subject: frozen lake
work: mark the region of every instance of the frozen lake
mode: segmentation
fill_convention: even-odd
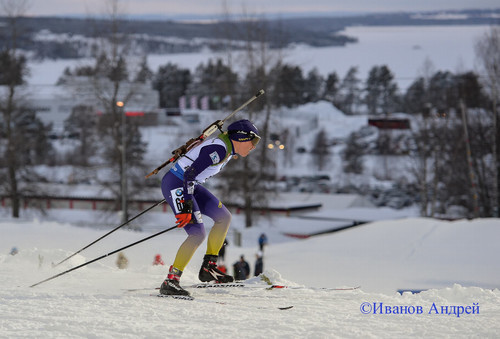
[[[404,91],[422,72],[423,66],[426,59],[431,60],[435,70],[447,70],[453,72],[462,72],[474,70],[475,60],[474,45],[476,40],[489,30],[489,26],[383,26],[374,27],[360,26],[348,28],[341,33],[358,38],[358,43],[349,44],[345,47],[313,47],[302,45],[297,45],[286,49],[283,53],[286,62],[300,66],[305,74],[315,67],[324,76],[335,71],[342,79],[350,67],[355,66],[359,68],[359,77],[364,80],[372,66],[387,65],[395,76],[400,88]],[[193,71],[201,63],[225,55],[207,51],[199,53],[187,53],[163,55],[149,55],[148,60],[150,68],[156,72],[159,67],[170,62]],[[30,83],[45,85],[55,83],[66,67],[73,67],[83,62],[76,60],[62,60],[56,61],[48,60],[43,62],[30,64],[31,70]],[[233,56],[238,61],[238,53]]]

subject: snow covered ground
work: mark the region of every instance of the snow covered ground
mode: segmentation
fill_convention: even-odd
[[[118,231],[57,267],[51,266],[102,235],[108,230],[52,222],[0,220],[2,235],[0,242],[0,337],[87,338],[163,338],[167,337],[196,338],[260,338],[264,337],[281,338],[334,338],[469,337],[496,338],[500,330],[500,273],[498,269],[500,224],[498,219],[447,222],[430,219],[408,218],[374,222],[348,230],[302,240],[285,237],[281,234],[299,219],[275,216],[270,222],[263,218],[257,227],[245,230],[241,216],[235,215],[232,226],[242,232],[244,241],[240,248],[231,243],[227,250],[226,261],[229,267],[243,253],[253,269],[258,234],[265,231],[271,243],[265,250],[264,269],[271,282],[288,286],[323,287],[362,286],[356,291],[315,290],[311,288],[268,290],[254,288],[226,290],[192,290],[195,302],[163,299],[150,296],[161,282],[184,235],[182,230],[175,230],[124,251],[130,267],[120,270],[115,266],[116,254],[32,288],[33,284],[143,238],[148,232]],[[205,248],[203,243],[186,269],[182,281],[185,286],[197,283],[197,273]],[[162,254],[167,266],[153,266],[152,261],[156,253]],[[397,293],[398,289],[428,290],[417,294]],[[377,209],[356,209],[357,214],[377,214]],[[163,219],[167,228],[173,217],[162,214],[153,223]],[[8,253],[15,245],[20,252],[13,256]],[[295,306],[287,311],[277,309],[285,306]],[[249,283],[258,283],[258,278],[252,278]],[[125,290],[147,288],[132,292]]]

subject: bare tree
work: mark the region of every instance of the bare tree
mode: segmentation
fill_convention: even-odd
[[[142,174],[146,171],[142,163],[142,156],[145,151],[145,145],[141,140],[141,136],[136,122],[131,118],[126,117],[126,110],[132,108],[141,110],[142,101],[135,98],[145,94],[141,91],[146,85],[144,84],[145,62],[144,55],[133,55],[127,36],[127,29],[122,8],[122,0],[106,0],[104,12],[107,18],[100,23],[99,42],[94,49],[94,65],[85,68],[88,73],[82,78],[66,79],[66,83],[79,95],[86,92],[89,97],[96,101],[95,108],[103,113],[98,123],[98,131],[101,135],[98,139],[98,152],[103,158],[109,168],[117,173],[101,180],[101,184],[115,196],[116,201],[115,208],[121,207],[123,222],[128,218],[128,197],[138,193],[145,185]]]
[[[97,116],[94,111],[93,107],[84,105],[79,105],[74,107],[71,114],[66,120],[64,124],[65,130],[70,136],[78,138],[80,144],[70,155],[70,159],[68,159],[72,165],[78,165],[86,167],[90,165],[89,160],[96,152],[95,145],[97,141]]]
[[[351,133],[347,138],[345,144],[345,148],[342,154],[343,160],[343,170],[347,173],[362,174],[364,169],[363,158],[364,153],[365,145],[359,141],[360,139],[357,133]]]
[[[19,217],[21,188],[19,186],[20,177],[18,171],[22,165],[17,157],[18,153],[18,142],[20,142],[16,136],[15,126],[16,113],[21,109],[19,100],[18,89],[24,83],[24,78],[27,74],[26,60],[22,55],[18,53],[17,46],[21,33],[19,23],[19,18],[28,10],[28,1],[24,0],[2,0],[0,3],[0,8],[6,17],[7,24],[2,33],[3,48],[1,58],[0,82],[7,89],[0,100],[0,108],[2,115],[2,123],[3,127],[1,133],[6,142],[4,159],[7,170],[7,177],[8,183],[5,189],[11,200],[12,210],[12,215],[15,219]]]
[[[279,48],[274,50],[270,48],[271,41],[279,34],[278,30],[271,28],[265,19],[255,19],[244,12],[245,19],[238,26],[244,28],[240,31],[233,30],[226,38],[231,39],[236,39],[243,42],[244,50],[237,61],[229,48],[227,54],[228,63],[239,63],[247,76],[243,81],[240,92],[244,98],[254,95],[258,90],[262,89],[266,90],[266,94],[248,108],[248,119],[256,123],[259,129],[262,139],[255,154],[230,165],[223,175],[227,183],[225,192],[228,196],[236,194],[243,196],[243,207],[245,215],[245,226],[250,227],[253,223],[253,208],[267,206],[269,197],[272,190],[270,183],[274,181],[274,175],[275,165],[267,147],[269,134],[272,118],[272,97],[274,96],[270,69],[280,61],[281,54]],[[228,27],[237,27],[231,23],[227,5],[224,9]],[[234,44],[229,42],[228,46]]]
[[[493,188],[491,203],[494,217],[498,217],[499,213],[498,209],[499,201],[498,184],[499,186],[498,149],[499,134],[498,127],[498,107],[500,99],[500,28],[496,26],[492,26],[490,31],[485,33],[484,36],[477,40],[475,47],[475,52],[481,68],[484,73],[483,84],[492,103],[492,108],[493,122],[492,127],[493,131],[492,136],[493,176],[493,180],[492,184]]]
[[[419,126],[415,126],[418,132],[413,133],[413,146],[410,158],[412,162],[412,165],[409,170],[414,176],[420,192],[420,216],[429,216],[428,211],[430,190],[429,177],[431,177],[429,160],[432,153],[432,147],[430,133],[429,120],[423,115],[422,119],[414,120]]]
[[[324,171],[329,161],[330,155],[329,145],[327,133],[324,129],[321,129],[316,136],[313,147],[311,151],[314,161],[319,171]]]

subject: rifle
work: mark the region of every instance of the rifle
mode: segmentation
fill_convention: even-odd
[[[174,162],[189,151],[191,149],[202,142],[209,136],[214,133],[217,129],[221,130],[225,122],[260,96],[265,93],[261,88],[256,94],[227,116],[222,120],[218,120],[210,125],[203,131],[201,135],[195,138],[190,139],[183,145],[173,151],[172,152],[173,156],[165,162],[159,166],[144,178],[148,178],[153,175],[157,174],[160,170],[169,164]]]

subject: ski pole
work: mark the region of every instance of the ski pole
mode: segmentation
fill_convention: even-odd
[[[183,155],[191,148],[198,143],[202,141],[212,134],[218,129],[221,129],[225,121],[229,119],[256,99],[260,96],[265,93],[263,89],[260,89],[256,94],[227,116],[222,120],[218,120],[206,128],[199,137],[190,139],[187,143],[172,152],[173,156],[165,162],[152,171],[152,172],[145,176],[146,179],[153,175],[157,174],[160,170],[169,164],[176,161],[179,157]]]
[[[172,230],[179,227],[176,225],[169,228],[149,236],[133,243],[103,255],[90,261],[86,262],[82,264],[60,273],[34,284],[28,287],[34,287],[43,283],[51,280],[63,275],[97,261],[107,257],[121,251],[136,245],[150,239]]]
[[[138,214],[132,218],[126,221],[112,230],[107,233],[91,243],[82,248],[68,257],[64,259],[58,263],[54,265],[54,264],[51,266],[56,267],[66,261],[82,251],[86,249],[104,238],[117,230],[122,227],[139,217],[155,207],[165,202],[166,200],[164,199],[160,201],[159,201],[150,207]]]

